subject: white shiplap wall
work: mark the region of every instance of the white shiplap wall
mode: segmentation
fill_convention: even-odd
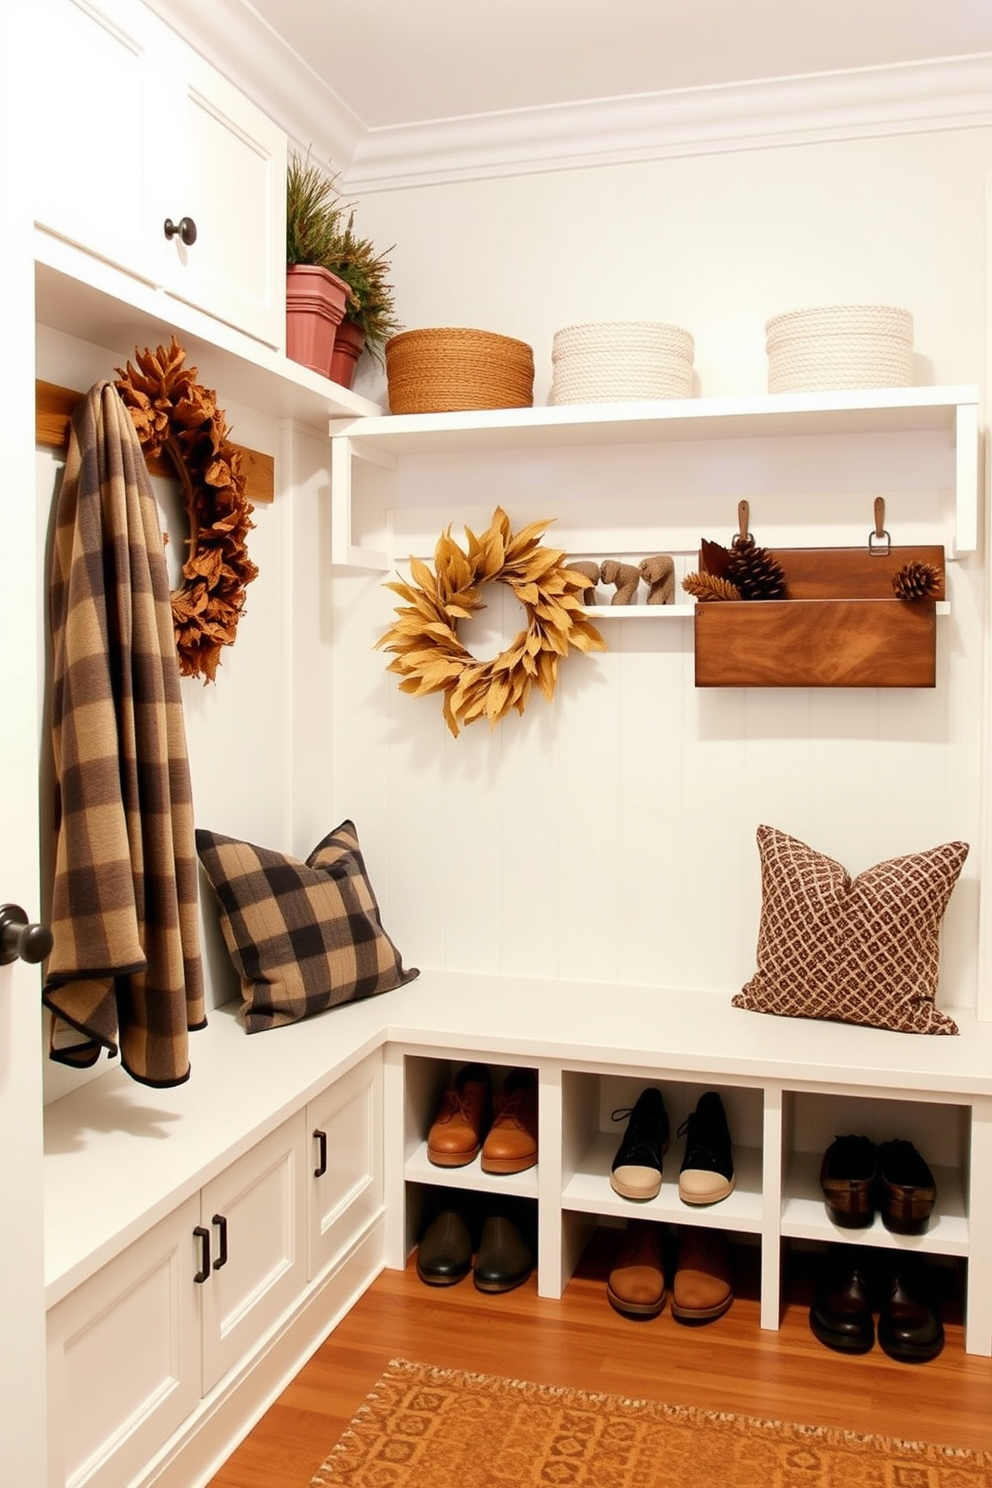
[[[691,621],[604,623],[609,655],[567,660],[553,705],[535,695],[524,717],[448,737],[437,700],[404,697],[372,645],[390,622],[394,600],[376,575],[322,571],[332,597],[333,657],[313,673],[332,693],[333,815],[356,818],[391,933],[416,964],[559,977],[566,1018],[569,981],[603,979],[733,992],[751,972],[760,896],[754,829],[764,820],[804,838],[857,871],[877,860],[960,836],[974,846],[945,923],[942,1002],[975,1005],[982,791],[980,726],[984,683],[984,570],[980,555],[950,565],[951,615],[939,620],[938,685],[933,691],[698,691],[693,687]],[[536,348],[536,402],[547,401],[553,329],[576,320],[658,318],[684,325],[696,336],[697,392],[716,395],[765,390],[764,319],[803,304],[876,301],[907,306],[916,316],[916,381],[930,384],[983,380],[984,182],[992,161],[992,131],[976,130],[572,172],[373,195],[361,207],[364,230],[391,244],[401,312],[408,325],[474,324],[524,338]],[[846,448],[803,444],[588,452],[576,461],[417,459],[402,468],[395,551],[429,553],[442,526],[484,526],[499,501],[516,527],[538,515],[559,518],[548,538],[574,554],[692,553],[702,535],[727,540],[735,529],[737,497],[749,496],[754,535],[769,546],[861,544],[871,524],[872,496],[884,493],[894,541],[947,541],[948,454],[912,441],[876,440]]]

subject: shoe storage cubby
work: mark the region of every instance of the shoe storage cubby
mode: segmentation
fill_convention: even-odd
[[[562,1075],[562,1174],[561,1205],[564,1212],[624,1219],[638,1217],[752,1233],[761,1231],[762,1203],[762,1092],[757,1089],[713,1083],[691,1083],[662,1074],[636,1077],[565,1071]],[[678,1175],[684,1153],[684,1139],[676,1134],[704,1092],[716,1089],[723,1101],[733,1144],[736,1186],[727,1198],[711,1205],[685,1204],[679,1197]],[[613,1113],[629,1110],[648,1085],[661,1090],[670,1129],[669,1145],[663,1160],[663,1178],[658,1196],[645,1202],[624,1199],[609,1184],[612,1164],[626,1127],[625,1119],[612,1120]]]
[[[963,1258],[969,1254],[969,1236],[966,1175],[969,1169],[971,1109],[947,1103],[796,1092],[786,1092],[783,1101],[783,1155],[781,1231],[784,1238],[834,1242],[889,1248],[905,1247],[938,1255]],[[877,1144],[898,1139],[912,1142],[933,1172],[938,1197],[926,1231],[918,1235],[897,1235],[885,1227],[877,1211],[870,1226],[850,1229],[835,1224],[826,1210],[819,1175],[823,1155],[836,1136],[864,1135]]]
[[[789,1255],[823,1254],[851,1245],[872,1247],[881,1266],[908,1252],[960,1271],[968,1282],[964,1305],[966,1351],[992,1356],[992,1278],[986,1261],[992,1244],[992,1033],[973,1019],[964,1020],[960,1038],[929,1039],[799,1019],[751,1018],[718,998],[685,999],[673,990],[596,987],[564,1018],[540,981],[432,971],[428,988],[409,992],[409,1040],[394,1035],[384,1052],[385,1259],[388,1266],[402,1268],[411,1260],[428,1200],[454,1189],[481,1201],[498,1194],[533,1200],[538,1221],[537,1294],[546,1299],[561,1297],[591,1241],[609,1250],[631,1218],[649,1219],[666,1228],[675,1243],[680,1230],[722,1231],[758,1281],[761,1328],[780,1327]],[[539,1163],[508,1177],[483,1173],[478,1157],[462,1168],[437,1168],[427,1158],[427,1136],[441,1101],[463,1064],[485,1063],[496,1089],[509,1069],[532,1069],[537,1073]],[[912,1143],[933,1174],[937,1198],[924,1233],[896,1233],[876,1213],[870,1226],[852,1231],[832,1221],[819,1183],[822,1156],[839,1135]],[[706,1204],[684,1203],[677,1183],[686,1145],[678,1130],[709,1091],[720,1095],[731,1139],[736,1186],[725,1198]],[[630,1122],[623,1116],[651,1086],[662,1094],[670,1134],[660,1187],[652,1199],[628,1200],[610,1186],[611,1169]],[[616,1000],[622,994],[626,1020],[617,1034]],[[425,1023],[419,1043],[415,1012]]]
[[[406,1055],[404,1061],[403,1168],[406,1254],[415,1246],[431,1198],[436,1199],[436,1190],[452,1189],[484,1195],[488,1193],[537,1200],[539,1185],[539,1165],[516,1174],[492,1174],[483,1172],[479,1155],[462,1167],[440,1167],[429,1160],[427,1148],[428,1133],[446,1092],[463,1066],[473,1061],[485,1064],[490,1073],[494,1095],[499,1092],[510,1069],[534,1066],[495,1063],[469,1055],[452,1059]]]

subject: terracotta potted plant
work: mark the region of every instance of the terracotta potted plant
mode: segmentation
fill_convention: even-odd
[[[391,249],[378,253],[372,241],[355,233],[353,208],[345,224],[335,233],[333,244],[324,262],[348,287],[348,299],[336,339],[331,370],[331,378],[349,388],[352,384],[356,365],[363,348],[367,348],[378,363],[383,366],[383,349],[390,336],[402,328],[395,314],[394,289],[388,279],[390,266],[387,256]]]
[[[349,291],[348,285],[329,268],[327,263],[333,244],[340,235],[340,221],[343,210],[332,179],[315,164],[293,153],[287,169],[287,356],[329,378],[335,337],[345,311]]]

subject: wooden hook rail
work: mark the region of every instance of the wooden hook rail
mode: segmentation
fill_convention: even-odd
[[[68,427],[74,410],[83,397],[83,393],[36,379],[36,442],[47,448],[64,449],[68,442]],[[246,495],[253,504],[268,504],[274,501],[274,457],[236,444],[242,458],[242,469],[246,479]],[[175,477],[176,472],[169,459],[160,457],[146,461],[151,474]]]

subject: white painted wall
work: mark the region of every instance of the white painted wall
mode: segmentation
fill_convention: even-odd
[[[609,655],[568,660],[554,705],[535,697],[525,716],[448,738],[437,701],[402,697],[373,646],[393,615],[380,575],[344,575],[330,570],[327,457],[321,439],[227,402],[235,439],[277,453],[280,500],[257,511],[251,550],[262,571],[216,686],[185,683],[190,751],[199,823],[304,854],[345,815],[356,820],[387,926],[413,964],[734,990],[750,972],[759,903],[754,827],[770,820],[857,868],[957,835],[976,846],[947,916],[942,1001],[973,1006],[978,928],[983,600],[979,561],[951,565],[952,615],[940,623],[939,686],[932,692],[696,692],[689,623],[605,625]],[[801,304],[878,300],[908,306],[915,315],[918,382],[981,381],[983,369],[984,180],[992,162],[992,131],[973,131],[625,166],[373,195],[361,203],[363,229],[393,252],[400,309],[407,325],[474,324],[525,338],[537,352],[536,401],[547,401],[553,330],[573,320],[646,317],[670,319],[693,331],[700,394],[758,393],[765,387],[764,319]],[[403,474],[398,547],[428,553],[446,523],[482,525],[501,501],[515,523],[556,516],[548,540],[601,556],[675,550],[684,571],[700,536],[730,537],[739,494],[750,496],[756,536],[770,545],[860,544],[871,517],[863,470],[801,445],[770,461],[734,445],[700,466],[697,450],[597,452],[565,465],[435,464]],[[920,449],[883,442],[859,449],[874,490],[885,489],[895,541],[946,540],[936,471]],[[42,329],[38,376],[82,388],[113,371],[134,348],[100,348]],[[237,993],[206,896],[205,941],[212,1003]],[[49,1100],[80,1079],[48,1064]],[[38,456],[43,510],[59,462]],[[382,394],[382,379],[366,364],[359,389]]]
[[[945,921],[942,1002],[975,1005],[981,791],[979,734],[984,680],[981,560],[953,564],[949,579],[952,615],[940,623],[938,687],[932,691],[695,691],[689,623],[610,625],[607,657],[569,659],[553,706],[536,697],[525,716],[449,739],[436,700],[403,697],[372,644],[391,622],[393,599],[376,575],[321,574],[332,595],[333,663],[316,651],[306,671],[333,696],[334,816],[353,814],[374,865],[386,924],[410,961],[423,965],[736,991],[752,969],[759,900],[755,826],[767,820],[859,869],[883,858],[962,836],[974,849]],[[907,306],[915,316],[918,383],[982,382],[985,284],[984,189],[992,158],[992,130],[976,130],[678,160],[369,195],[359,206],[363,229],[393,252],[400,311],[408,326],[473,325],[526,339],[536,350],[536,402],[547,401],[553,330],[572,321],[650,318],[674,321],[694,333],[699,394],[761,393],[765,388],[764,320],[801,305],[872,301]],[[871,496],[884,491],[894,541],[946,540],[938,491],[948,478],[921,464],[916,448],[882,441],[855,474],[825,449],[792,448],[771,465],[739,447],[723,462],[604,451],[562,467],[422,460],[402,477],[399,550],[429,552],[442,526],[484,523],[499,500],[517,527],[534,516],[559,517],[551,538],[573,553],[596,545],[591,530],[605,528],[600,555],[694,549],[701,536],[730,539],[739,494],[749,495],[757,540],[776,545],[861,544],[871,524]]]

